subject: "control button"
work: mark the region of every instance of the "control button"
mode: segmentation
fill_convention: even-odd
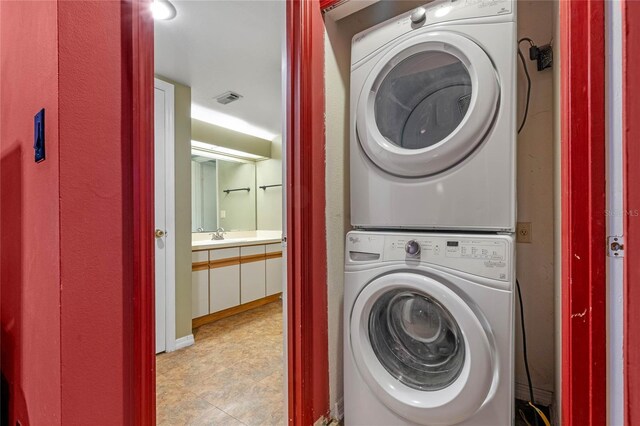
[[[417,24],[423,21],[424,20],[426,16],[426,12],[425,8],[421,7],[419,8],[418,8],[412,13],[410,17],[411,21],[415,24]]]
[[[411,240],[406,243],[405,247],[405,251],[408,257],[418,257],[420,256],[421,248],[420,244],[415,240]]]

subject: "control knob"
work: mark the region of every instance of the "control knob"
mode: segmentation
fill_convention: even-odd
[[[420,256],[421,248],[420,244],[415,240],[409,240],[405,245],[405,251],[408,257],[416,258]]]
[[[410,17],[412,23],[417,24],[421,22],[425,19],[426,15],[426,9],[422,7],[420,7],[413,11],[413,12]]]

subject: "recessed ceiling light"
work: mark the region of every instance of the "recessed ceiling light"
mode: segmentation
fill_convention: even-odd
[[[191,117],[195,119],[246,134],[270,141],[271,141],[278,135],[253,125],[239,118],[213,110],[196,105],[192,105],[191,110]]]
[[[154,20],[170,20],[176,17],[177,12],[175,6],[168,0],[153,0],[150,6]]]

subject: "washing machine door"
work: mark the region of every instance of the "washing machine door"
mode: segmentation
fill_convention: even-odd
[[[472,416],[486,400],[497,372],[492,341],[482,322],[466,302],[446,285],[429,277],[413,273],[401,272],[379,277],[367,285],[358,296],[353,307],[350,320],[350,341],[352,354],[359,371],[371,390],[385,406],[406,419],[422,425],[454,425]]]
[[[443,172],[467,158],[483,141],[491,126],[497,113],[500,95],[497,73],[489,57],[481,47],[469,38],[453,32],[437,31],[414,36],[398,44],[383,55],[368,75],[358,101],[356,121],[357,136],[364,152],[378,167],[390,174],[408,178],[430,176]]]

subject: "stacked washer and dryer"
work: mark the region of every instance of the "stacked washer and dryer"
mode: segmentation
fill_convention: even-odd
[[[425,6],[385,22],[355,36],[352,43],[350,161],[352,231],[346,238],[344,309],[344,413],[346,426],[460,425],[504,426],[514,424],[514,321],[516,178],[516,4],[508,0],[437,0]]]

